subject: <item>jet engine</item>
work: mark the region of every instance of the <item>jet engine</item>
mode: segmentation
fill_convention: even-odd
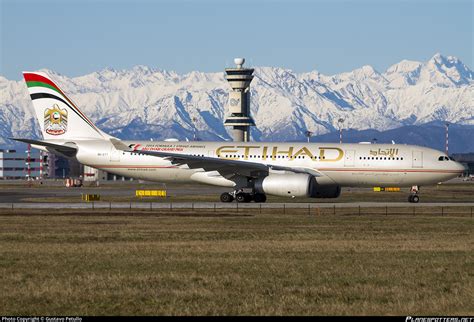
[[[318,185],[318,183],[314,189],[313,189],[311,197],[314,198],[338,198],[340,195],[341,191],[341,187],[337,185]]]
[[[336,185],[319,185],[315,177],[308,174],[299,174],[293,173],[291,174],[272,174],[264,178],[258,179],[255,183],[255,189],[257,192],[267,194],[279,196],[298,197],[327,198],[337,198],[340,194],[341,188]]]

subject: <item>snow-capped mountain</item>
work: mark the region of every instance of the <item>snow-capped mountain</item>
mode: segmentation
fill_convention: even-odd
[[[306,73],[295,73],[290,70],[270,67],[256,67],[251,85],[251,114],[258,126],[251,131],[253,140],[295,140],[304,138],[306,130],[318,135],[338,130],[338,119],[344,119],[343,128],[386,130],[438,121],[469,125],[474,125],[474,73],[456,57],[435,54],[428,62],[402,61],[388,68],[384,73],[380,73],[370,66],[364,66],[350,72],[329,76],[314,71]],[[130,70],[107,69],[80,77],[70,78],[45,70],[99,127],[117,137],[138,139],[191,138],[196,134],[200,139],[211,140],[231,139],[229,129],[223,126],[230,87],[224,77],[224,73],[210,73],[192,72],[184,75],[142,66],[137,66]],[[32,105],[24,82],[10,81],[0,75],[0,145],[12,145],[7,137],[39,137],[39,126],[33,115]]]

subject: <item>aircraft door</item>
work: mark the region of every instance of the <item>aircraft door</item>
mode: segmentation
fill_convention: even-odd
[[[422,168],[423,166],[423,152],[421,151],[413,151],[412,154],[412,167],[415,168]]]
[[[113,146],[112,145],[110,152],[110,161],[116,162],[120,162],[120,158],[122,153],[122,151],[118,150]]]
[[[355,154],[355,150],[347,150],[345,151],[344,166],[347,167],[354,167]]]

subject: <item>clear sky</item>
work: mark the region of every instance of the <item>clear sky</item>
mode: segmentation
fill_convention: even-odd
[[[0,75],[18,81],[21,77],[21,71],[47,68],[71,77],[82,75],[108,67],[126,69],[136,65],[142,65],[184,73],[191,71],[218,72],[233,64],[233,57],[244,56],[252,66],[276,66],[289,68],[297,72],[316,70],[328,75],[347,71],[368,64],[381,71],[403,59],[426,61],[436,53],[456,56],[473,69],[474,12],[472,0],[442,0],[310,1],[266,1],[260,0],[244,1],[167,1],[123,0],[119,1],[61,0],[1,0]]]

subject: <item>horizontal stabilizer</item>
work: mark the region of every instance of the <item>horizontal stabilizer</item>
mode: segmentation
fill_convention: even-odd
[[[68,157],[73,157],[75,156],[77,152],[77,148],[65,145],[56,144],[48,142],[30,139],[10,138],[10,139],[21,142],[34,145],[41,146],[48,148],[52,150],[52,152],[58,152]]]

